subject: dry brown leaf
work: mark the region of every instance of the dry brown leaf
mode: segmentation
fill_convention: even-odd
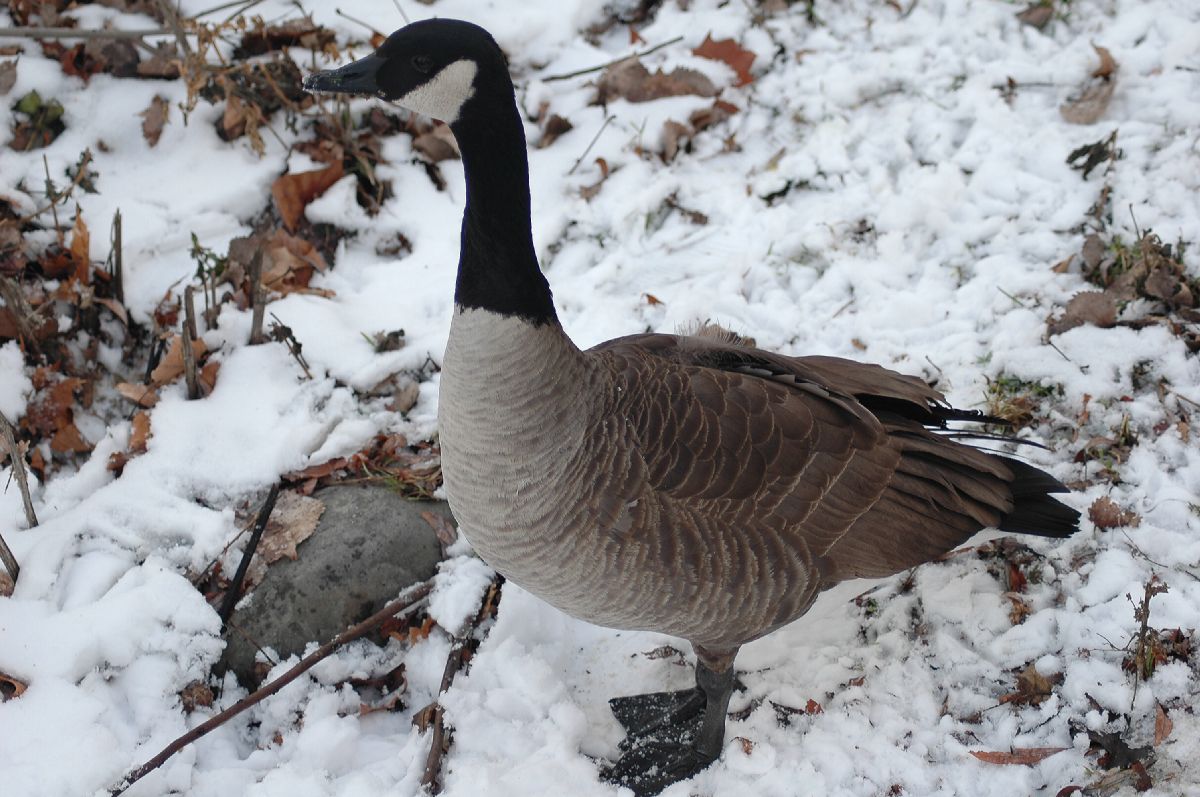
[[[169,118],[169,106],[167,100],[162,95],[156,95],[146,109],[138,114],[143,118],[142,129],[144,138],[151,148],[155,147],[160,139],[164,126]]]
[[[1037,3],[1029,6],[1020,12],[1016,14],[1017,19],[1022,23],[1040,30],[1043,29],[1053,16],[1054,11],[1052,6],[1047,3]]]
[[[1116,82],[1117,64],[1108,49],[1092,44],[1100,59],[1100,64],[1092,73],[1091,79],[1076,93],[1070,96],[1060,107],[1060,113],[1065,120],[1071,123],[1084,125],[1094,123],[1104,114],[1114,93]]]
[[[325,507],[323,502],[318,499],[300,495],[292,491],[281,491],[259,546],[257,553],[267,565],[284,557],[293,560],[298,558],[297,546],[314,533]]]
[[[739,736],[734,738],[734,740],[740,743],[741,748],[744,754],[748,756],[751,755],[754,748],[754,742],[747,738]]]
[[[265,288],[285,294],[299,292],[331,297],[332,291],[309,288],[309,283],[315,271],[326,271],[327,265],[323,257],[309,241],[289,234],[278,228],[272,236],[263,241],[264,253],[262,281]]]
[[[5,61],[0,63],[0,96],[7,95],[15,83],[17,75],[17,61]]]
[[[692,95],[711,97],[717,94],[716,88],[708,78],[698,71],[680,67],[667,74],[659,70],[652,74],[637,59],[630,59],[614,65],[605,70],[598,82],[598,103],[605,104],[615,98],[623,98],[631,102],[644,102],[671,96]]]
[[[664,122],[662,133],[662,155],[664,162],[669,163],[673,161],[680,149],[686,146],[691,131],[689,127],[673,120],[669,119]]]
[[[810,715],[823,714],[823,707],[814,700],[810,698],[807,702],[803,713]]]
[[[1076,327],[1088,324],[1102,328],[1110,328],[1115,326],[1117,318],[1117,303],[1115,298],[1107,292],[1089,291],[1079,293],[1072,297],[1066,306],[1062,316],[1049,322],[1047,331],[1052,335],[1058,335]]]
[[[643,293],[644,297],[649,305],[654,306],[662,305],[665,303],[654,295],[649,293]]]
[[[544,148],[549,146],[555,142],[559,137],[573,129],[573,126],[569,120],[557,114],[552,114],[546,121],[542,131],[542,136],[538,143],[538,148]]]
[[[1169,717],[1161,704],[1156,704],[1156,713],[1154,737],[1153,745],[1157,747],[1170,736],[1173,730],[1173,722]]]
[[[285,174],[276,179],[272,186],[272,194],[284,224],[289,231],[294,230],[299,223],[305,208],[308,204],[321,195],[344,175],[344,169],[341,161],[336,161],[327,168],[305,172]]]
[[[129,444],[129,451],[132,453],[142,453],[146,452],[148,440],[150,436],[150,417],[148,413],[144,411],[138,411],[133,416],[131,422],[131,430]]]
[[[168,348],[158,365],[151,373],[151,384],[157,387],[167,384],[183,374],[184,368],[183,358],[182,339],[179,335],[172,334]],[[193,356],[197,362],[208,352],[207,347],[203,340],[194,340],[192,344]]]
[[[1017,691],[1002,696],[998,699],[1001,704],[1010,703],[1021,705],[1039,705],[1052,694],[1054,684],[1062,680],[1061,675],[1049,677],[1042,675],[1032,663],[1017,675],[1016,681]]]
[[[1004,765],[1013,764],[1031,765],[1039,762],[1050,756],[1072,748],[1058,747],[1043,747],[1039,748],[1014,748],[1009,752],[997,751],[968,751],[976,758],[987,763]]]
[[[1089,508],[1088,515],[1097,528],[1107,529],[1125,526],[1134,527],[1140,525],[1141,518],[1138,514],[1130,510],[1124,510],[1108,497],[1103,496],[1096,499]]]
[[[149,408],[154,406],[159,398],[156,387],[150,385],[136,384],[124,382],[116,384],[116,391],[123,397],[142,407]]]
[[[736,106],[726,101],[717,99],[711,107],[697,110],[689,116],[689,123],[695,132],[699,132],[722,122],[740,110]]]
[[[110,310],[115,317],[122,322],[123,326],[128,326],[128,315],[124,306],[118,301],[114,299],[101,297],[93,299],[96,303]]]
[[[220,362],[215,360],[211,360],[199,370],[198,379],[203,395],[210,395],[215,388],[215,384],[220,367]]]
[[[82,283],[87,284],[90,270],[90,234],[80,212],[76,217],[73,227],[70,248],[71,258],[74,264],[74,276]]]
[[[0,702],[18,698],[25,692],[28,686],[27,683],[7,674],[0,672]]]
[[[185,713],[191,713],[198,707],[212,707],[214,700],[214,695],[212,689],[202,681],[193,681],[188,684],[180,691],[179,696]]]
[[[753,82],[754,78],[749,69],[755,59],[754,53],[743,48],[733,39],[714,40],[707,34],[705,39],[700,46],[693,50],[693,54],[705,58],[724,62],[734,70],[738,77],[735,87],[743,86]]]

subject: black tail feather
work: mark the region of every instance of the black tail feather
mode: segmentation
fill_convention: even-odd
[[[1003,518],[999,525],[1001,530],[1047,537],[1064,538],[1078,531],[1079,512],[1051,497],[1050,493],[1066,493],[1070,490],[1055,478],[1032,466],[1014,459],[1003,458],[1006,465],[1012,469],[1015,478],[1010,487],[1014,501],[1014,509]]]

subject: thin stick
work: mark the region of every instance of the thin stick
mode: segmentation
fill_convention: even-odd
[[[335,10],[336,14],[350,21],[360,25],[369,30],[374,34],[383,35],[383,34],[368,23],[345,13],[340,8]]]
[[[185,289],[185,316],[181,329],[182,340],[181,349],[188,400],[198,399],[200,395],[197,377],[195,354],[192,343],[196,338],[192,332],[196,327],[194,305],[189,292]]]
[[[167,25],[174,34],[178,44],[185,57],[190,56],[192,52],[181,23],[178,9],[172,4],[172,0],[158,0],[158,4],[162,12]]]
[[[591,150],[609,124],[615,120],[615,115],[607,117],[602,125],[588,145],[567,173],[567,175],[573,174],[583,160]]]
[[[85,149],[77,171],[70,185],[62,192],[49,197],[49,203],[29,214],[19,219],[22,226],[48,210],[53,210],[60,201],[65,202],[71,195],[86,173],[86,168],[90,163],[92,156],[90,149]],[[57,215],[55,211],[55,224],[58,225]],[[49,174],[47,169],[47,178],[49,181]]]
[[[254,528],[243,554],[235,575],[228,588],[221,607],[219,613],[223,625],[228,621],[240,596],[241,588],[244,581],[254,554],[262,537],[279,495],[279,484],[275,483],[271,488],[258,514]]]
[[[82,39],[140,39],[144,37],[170,34],[171,30],[163,29],[129,30],[111,29],[86,29],[43,27],[10,27],[0,29],[0,38],[69,39],[75,38]]]
[[[263,328],[266,299],[266,292],[261,280],[263,255],[262,246],[258,246],[250,262],[250,280],[252,311],[252,322],[249,345],[256,345],[264,342]]]
[[[43,161],[46,178],[46,193],[47,197],[50,201],[50,207],[53,213],[55,228],[59,238],[59,245],[62,246],[62,233],[57,213],[56,202],[56,195],[53,189],[53,184],[48,165],[48,161],[45,154],[43,154]]]
[[[304,658],[286,673],[179,737],[147,762],[128,774],[110,790],[110,797],[117,797],[148,773],[158,768],[177,752],[249,708],[279,691],[342,646],[364,635],[392,617],[407,616],[426,604],[426,597],[432,588],[432,581],[426,581],[409,587],[399,597],[365,620],[343,632]]]
[[[27,523],[30,529],[39,525],[33,506],[28,482],[24,457],[24,447],[17,442],[14,427],[4,414],[0,412],[0,431],[9,454],[12,469],[17,481],[18,487],[22,497]],[[9,569],[12,570],[15,565],[15,559]],[[12,573],[15,581],[16,574]]]
[[[400,4],[399,0],[393,0],[393,3],[396,9],[404,21],[406,25],[411,24],[411,22],[409,18],[402,8]]]
[[[0,296],[4,301],[14,319],[25,348],[40,357],[44,354],[37,338],[37,328],[32,324],[30,319],[34,317],[35,313],[26,300],[21,285],[13,279],[0,275]]]
[[[185,315],[187,326],[187,332],[194,341],[199,338],[196,318],[194,300],[194,286],[190,285],[185,287],[184,293]]]
[[[684,40],[684,36],[681,35],[644,50],[621,57],[600,65],[563,74],[554,75],[542,78],[542,82],[552,82],[565,80],[603,70],[631,59],[640,58]]]
[[[496,576],[485,593],[479,609],[468,626],[454,640],[446,661],[439,690],[439,697],[449,689],[456,674],[462,669],[467,651],[477,629],[495,605],[494,596],[498,597],[503,581],[503,576]],[[450,732],[444,723],[443,714],[444,710],[439,701],[435,701],[429,708],[433,730],[430,750],[421,782],[422,788],[432,795],[439,794],[441,787],[439,780],[442,758],[449,748]]]
[[[113,266],[112,270],[114,297],[119,303],[124,304],[123,272],[123,251],[122,218],[121,212],[118,208],[114,214],[112,229],[112,239]]]
[[[9,574],[10,578],[15,585],[20,573],[20,567],[12,551],[4,539],[0,534],[0,558]]]

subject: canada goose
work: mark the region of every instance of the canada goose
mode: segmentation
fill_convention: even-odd
[[[606,776],[648,795],[707,766],[722,753],[726,712],[734,682],[732,664],[740,646],[802,616],[820,592],[844,579],[891,575],[945,553],[984,527],[1061,538],[1077,530],[1078,513],[1048,496],[1067,488],[1035,467],[963,444],[944,432],[948,421],[988,420],[978,413],[956,410],[922,380],[872,365],[830,357],[788,357],[764,351],[710,327],[695,335],[642,334],[620,338],[581,352],[562,329],[532,245],[526,143],[505,56],[488,32],[468,22],[441,19],[414,23],[392,34],[372,56],[305,79],[307,90],[375,96],[448,123],[460,146],[467,187],[453,319],[441,377],[439,423],[446,497],[464,533],[482,558],[512,581],[571,615],[607,627],[661,631],[690,641],[696,653],[696,690],[613,700],[614,712],[629,732],[624,754]]]

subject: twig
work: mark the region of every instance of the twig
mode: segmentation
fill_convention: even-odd
[[[123,248],[122,215],[118,208],[114,214],[111,233],[113,291],[115,300],[124,305],[125,300],[123,282]]]
[[[92,158],[91,149],[85,149],[80,161],[77,171],[70,185],[63,192],[48,196],[50,200],[48,204],[42,206],[26,216],[21,217],[19,221],[22,226],[48,210],[55,209],[58,203],[68,199],[85,175],[86,169]],[[57,214],[55,210],[55,224],[57,229],[58,223]],[[49,174],[47,169],[47,179],[49,182]]]
[[[9,574],[10,578],[15,585],[20,573],[20,567],[13,553],[7,544],[2,535],[0,535],[0,558]]]
[[[603,70],[631,59],[640,58],[684,40],[684,36],[681,35],[641,51],[621,57],[600,65],[571,72],[542,78],[542,82],[552,82],[565,80]]]
[[[41,27],[10,27],[0,29],[0,38],[68,39],[72,38],[85,39],[140,39],[145,37],[171,34],[170,30],[162,29],[127,30],[115,29],[88,29]]]
[[[497,575],[485,593],[479,609],[467,627],[455,637],[448,655],[439,689],[439,697],[447,691],[456,675],[463,667],[477,628],[494,609],[504,580],[502,576]],[[430,750],[420,785],[430,795],[439,794],[441,787],[439,780],[442,758],[449,748],[450,734],[443,717],[444,710],[438,700],[424,710],[433,730]]]
[[[236,573],[228,588],[221,607],[219,613],[223,625],[227,623],[232,614],[240,595],[242,585],[244,581],[254,554],[258,546],[278,497],[280,484],[276,483],[271,488],[258,514],[253,531],[244,551]]]
[[[1168,592],[1168,586],[1160,580],[1157,575],[1152,575],[1150,579],[1144,586],[1144,594],[1140,604],[1134,604],[1134,618],[1141,623],[1137,635],[1137,645],[1134,664],[1134,685],[1131,698],[1130,711],[1132,711],[1135,704],[1145,660],[1147,638],[1149,634],[1150,601],[1156,595]],[[1132,598],[1127,593],[1127,597],[1132,604]]]
[[[163,14],[164,19],[170,29],[173,33],[182,52],[185,58],[191,55],[192,51],[187,39],[181,23],[178,9],[172,4],[172,0],[158,0],[158,4]]]
[[[35,314],[25,297],[20,283],[0,274],[0,296],[4,301],[14,319],[18,329],[18,333],[26,348],[40,358],[44,354],[37,338],[37,330],[33,325],[30,320]]]
[[[14,427],[4,414],[0,412],[0,431],[9,454],[10,462],[22,497],[27,524],[31,528],[39,525],[33,506],[28,482],[24,457],[24,447],[17,442]],[[15,567],[15,559],[10,566],[7,557],[5,562],[11,572]],[[12,573],[14,581],[17,575]],[[7,553],[10,558],[12,553]]]
[[[43,162],[46,178],[46,193],[47,197],[50,201],[50,208],[53,213],[55,229],[59,239],[59,245],[62,246],[62,233],[57,212],[57,206],[56,195],[53,188],[53,184],[48,165],[48,161],[45,154],[43,154]]]
[[[277,692],[331,654],[334,650],[364,635],[391,618],[411,614],[424,605],[432,586],[430,580],[409,587],[396,599],[367,619],[348,629],[307,656],[284,674],[176,739],[160,752],[144,764],[128,774],[110,790],[110,797],[117,797],[148,773],[158,768],[177,752],[249,708]]]
[[[187,325],[186,329],[188,334],[194,340],[199,338],[194,305],[194,286],[188,284],[184,291],[185,318]]]
[[[250,264],[250,296],[252,304],[252,323],[249,342],[251,346],[264,342],[263,327],[266,299],[266,293],[261,278],[262,272],[263,250],[261,244],[255,251]]]
[[[197,378],[195,352],[192,345],[196,338],[194,332],[196,328],[194,304],[190,289],[185,290],[185,316],[181,329],[182,340],[181,349],[188,400],[194,400],[200,398],[200,393]]]
[[[605,120],[602,125],[588,145],[567,173],[567,175],[573,174],[583,160],[591,150],[609,124],[615,120],[615,115],[610,115]]]
[[[374,34],[382,36],[383,34],[370,24],[366,22],[345,13],[339,8],[334,10],[336,14],[350,21],[360,25],[369,30]]]
[[[409,18],[402,8],[400,4],[399,0],[393,0],[393,3],[396,9],[404,21],[405,25],[412,24]]]

